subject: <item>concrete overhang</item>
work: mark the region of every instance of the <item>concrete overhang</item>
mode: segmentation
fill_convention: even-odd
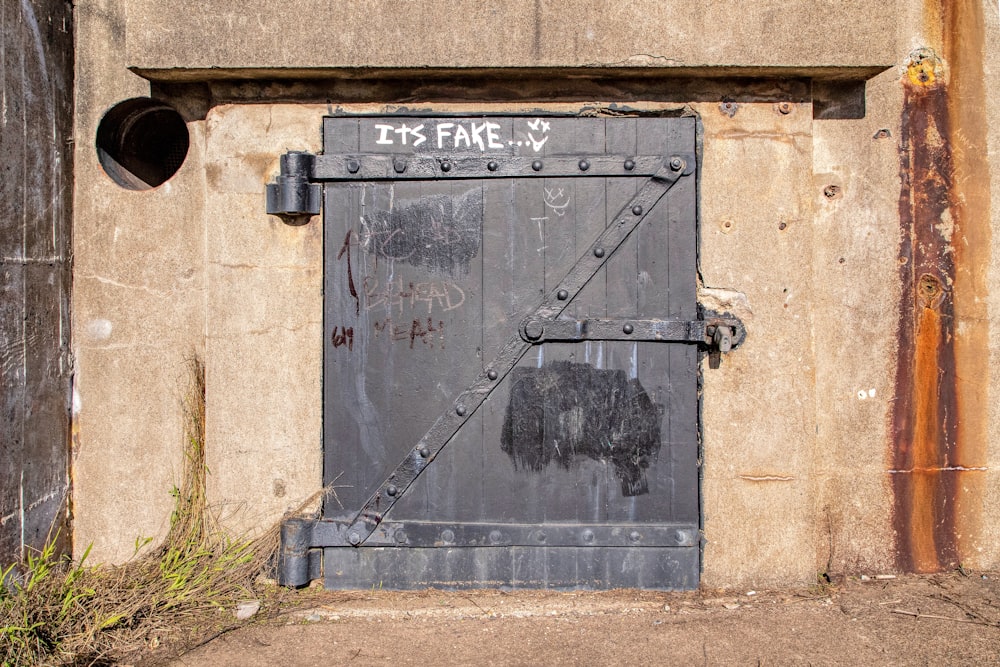
[[[315,81],[319,80],[496,75],[500,71],[536,79],[556,72],[594,78],[653,77],[663,79],[725,78],[843,80],[863,81],[893,65],[896,59],[894,2],[870,0],[789,0],[779,6],[747,0],[714,1],[650,0],[457,0],[446,3],[433,0],[358,0],[346,3],[323,0],[287,0],[281,3],[220,0],[195,5],[182,0],[131,0],[126,25],[126,59],[130,70],[155,83],[231,81]]]

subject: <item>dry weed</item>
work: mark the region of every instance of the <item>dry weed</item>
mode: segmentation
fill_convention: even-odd
[[[181,486],[173,491],[176,502],[169,533],[161,546],[138,555],[145,542],[137,541],[135,558],[119,566],[86,566],[86,552],[77,563],[56,554],[54,537],[40,553],[27,553],[22,563],[4,569],[4,586],[0,587],[0,661],[5,665],[103,665],[162,660],[248,622],[236,618],[234,611],[241,602],[258,601],[261,606],[256,618],[272,616],[284,592],[268,578],[279,546],[279,525],[252,539],[232,539],[218,526],[205,498],[204,405],[204,368],[198,360],[191,362],[192,385],[186,408],[188,421],[185,468]]]

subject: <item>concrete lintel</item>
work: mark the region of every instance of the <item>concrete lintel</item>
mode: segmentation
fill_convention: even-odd
[[[180,0],[131,0],[126,23],[126,65],[149,78],[239,76],[308,71],[323,77],[337,72],[404,69],[589,68],[638,71],[678,69],[693,75],[765,72],[824,77],[834,70],[855,70],[863,78],[897,61],[893,3],[882,0],[787,0],[778,6],[767,3],[736,3],[707,0],[635,0],[625,3],[608,0],[457,0],[445,4],[431,0],[361,0],[332,3],[325,0],[287,0],[280,3],[225,0],[196,4]]]

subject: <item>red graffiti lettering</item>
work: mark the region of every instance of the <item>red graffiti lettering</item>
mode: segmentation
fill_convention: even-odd
[[[332,332],[331,341],[334,348],[336,348],[347,345],[349,351],[353,350],[354,332],[353,327],[346,327],[334,326]]]

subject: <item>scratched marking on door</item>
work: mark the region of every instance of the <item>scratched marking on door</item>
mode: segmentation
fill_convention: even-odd
[[[459,195],[436,194],[399,202],[387,210],[373,210],[361,219],[360,245],[364,251],[387,259],[401,261],[436,272],[454,276],[469,274],[471,260],[479,253],[482,235],[483,197],[481,188],[477,187]]]
[[[544,190],[544,200],[545,206],[552,210],[557,216],[561,217],[566,214],[566,210],[569,206],[571,202],[569,194],[566,193],[565,188],[561,187],[546,187]]]
[[[384,335],[391,343],[408,342],[409,349],[413,349],[418,341],[427,347],[445,349],[445,338],[443,332],[445,325],[444,321],[428,318],[415,318],[408,322],[397,322],[390,318],[374,321],[373,326],[376,340]]]
[[[466,293],[456,282],[446,280],[438,281],[404,282],[400,276],[386,284],[382,284],[376,276],[367,276],[362,283],[366,302],[365,311],[382,310],[389,314],[402,315],[406,312],[429,315],[435,311],[444,313],[458,309],[465,303]]]

